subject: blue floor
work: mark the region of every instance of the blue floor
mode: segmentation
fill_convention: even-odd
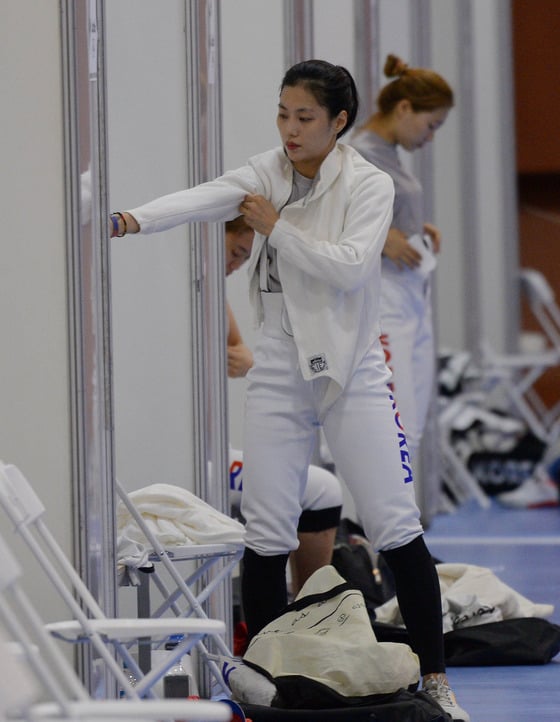
[[[426,534],[426,540],[433,555],[444,562],[461,562],[488,567],[504,582],[532,601],[556,605],[550,620],[560,625],[560,508],[527,510],[507,510],[494,502],[489,509],[482,509],[475,503],[468,502],[449,514],[438,515],[432,522]],[[461,705],[470,713],[472,722],[560,722],[560,654],[550,664],[539,666],[448,668],[448,674]]]

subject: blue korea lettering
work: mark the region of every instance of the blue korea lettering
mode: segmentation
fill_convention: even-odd
[[[410,454],[408,453],[408,449],[406,445],[406,439],[404,448],[401,448],[401,465],[406,475],[404,479],[404,483],[407,484],[413,481],[412,472],[412,468],[410,465]]]
[[[403,469],[405,473],[404,483],[408,483],[413,481],[413,476],[412,469],[410,465],[410,456],[406,442],[406,438],[404,433],[399,433],[399,443],[401,459],[401,464]]]
[[[235,490],[242,491],[242,475],[243,463],[238,460],[232,462],[230,466],[229,474],[230,478],[230,489]]]
[[[389,398],[392,403],[392,409],[395,413],[394,419],[399,430],[398,435],[401,459],[401,463],[403,470],[405,473],[404,483],[409,483],[413,481],[413,476],[412,469],[410,465],[410,458],[403,426],[400,419],[400,415],[396,407],[396,402],[392,394]]]

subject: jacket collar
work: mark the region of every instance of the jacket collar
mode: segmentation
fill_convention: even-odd
[[[324,193],[328,191],[339,175],[342,169],[343,157],[343,149],[337,142],[334,147],[324,160],[320,167],[312,190],[309,198],[314,200],[320,198]]]
[[[343,147],[337,143],[321,164],[310,194],[309,200],[314,200],[320,198],[332,185],[340,173],[342,168],[343,158]],[[282,154],[282,172],[284,177],[291,185],[292,181],[293,165],[287,157],[283,149],[279,149]]]

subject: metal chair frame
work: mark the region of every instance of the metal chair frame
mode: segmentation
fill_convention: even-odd
[[[153,687],[183,654],[188,653],[205,636],[210,634],[214,637],[225,633],[224,621],[205,618],[190,618],[128,619],[107,617],[44,522],[45,508],[29,482],[17,467],[0,463],[0,504],[33,554],[40,567],[70,612],[71,618],[46,625],[49,632],[68,642],[91,644],[99,658],[128,698],[155,697]],[[165,640],[172,635],[183,635],[183,640],[168,656],[145,675],[129,648],[140,640]],[[129,684],[123,665],[133,672],[139,682],[133,687]]]
[[[44,698],[40,702],[29,699],[20,699],[15,708],[4,710],[6,718],[26,720],[54,719],[71,721],[100,719],[125,720],[162,720],[195,719],[201,722],[227,722],[232,719],[231,709],[223,703],[200,700],[162,700],[129,698],[125,696],[122,700],[104,699],[93,699],[79,678],[72,665],[64,654],[20,584],[22,570],[13,553],[4,539],[0,535],[0,620],[7,634],[18,646],[22,653],[19,660],[20,665],[43,689]],[[0,678],[0,690],[4,679]]]
[[[240,560],[244,550],[243,543],[226,543],[201,545],[193,544],[174,547],[170,549],[164,547],[149,527],[121,484],[117,480],[116,487],[119,497],[141,530],[152,550],[149,560],[154,566],[149,572],[142,575],[138,591],[138,608],[152,618],[160,618],[170,610],[176,617],[208,619],[204,606],[214,590],[232,574]],[[231,657],[232,653],[221,636],[209,634],[206,639],[214,643],[218,655],[212,654],[205,640],[199,640],[196,644],[196,650],[223,692],[229,694],[230,690],[221,673],[217,656]],[[150,610],[150,586],[151,582],[158,589],[164,601],[154,610]],[[178,570],[178,562],[193,561],[197,563],[195,570],[185,576]],[[141,662],[147,669],[150,665],[149,650],[145,650]],[[158,564],[162,564],[171,580],[166,582],[157,568]]]

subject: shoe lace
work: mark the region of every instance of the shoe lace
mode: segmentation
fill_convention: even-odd
[[[455,706],[456,704],[453,693],[448,684],[440,679],[427,680],[424,690],[433,697],[436,701],[442,705],[451,706]]]

